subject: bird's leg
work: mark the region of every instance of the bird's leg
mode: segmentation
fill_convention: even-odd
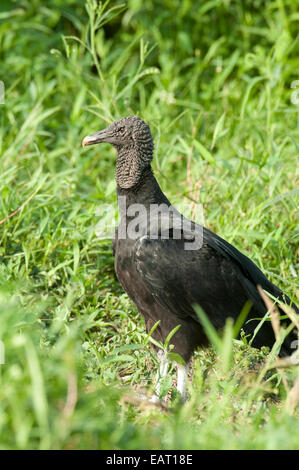
[[[158,354],[159,364],[156,376],[155,385],[155,395],[152,396],[150,401],[155,402],[159,401],[160,392],[161,390],[161,379],[167,375],[169,363],[169,359],[167,357],[167,353],[161,350],[159,350]]]
[[[187,396],[187,389],[186,391],[187,386],[187,382],[189,367],[189,366],[188,362],[185,366],[181,364],[177,363],[177,389],[181,396],[182,401],[186,402]]]

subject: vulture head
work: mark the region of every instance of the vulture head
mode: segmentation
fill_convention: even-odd
[[[134,187],[140,180],[144,171],[151,163],[153,156],[153,149],[154,147],[153,140],[149,126],[138,116],[128,116],[115,121],[106,128],[93,134],[87,136],[83,139],[82,144],[84,146],[100,143],[110,143],[116,148],[118,155],[116,165],[116,182],[122,188],[126,189]]]

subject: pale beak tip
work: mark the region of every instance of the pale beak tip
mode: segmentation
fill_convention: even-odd
[[[85,137],[82,141],[82,147],[86,147],[84,146],[88,145],[88,137]]]

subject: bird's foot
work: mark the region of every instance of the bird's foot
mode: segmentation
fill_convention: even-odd
[[[149,400],[149,402],[156,404],[159,403],[163,403],[163,400],[160,400],[158,396],[156,395],[152,395]]]

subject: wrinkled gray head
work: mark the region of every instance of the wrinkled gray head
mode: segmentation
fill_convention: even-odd
[[[84,146],[104,142],[110,143],[117,149],[118,153],[116,168],[116,180],[118,185],[122,188],[130,188],[138,183],[145,168],[149,166],[153,157],[153,141],[149,126],[143,120],[137,116],[128,116],[114,122],[105,129],[84,138],[82,144]]]

